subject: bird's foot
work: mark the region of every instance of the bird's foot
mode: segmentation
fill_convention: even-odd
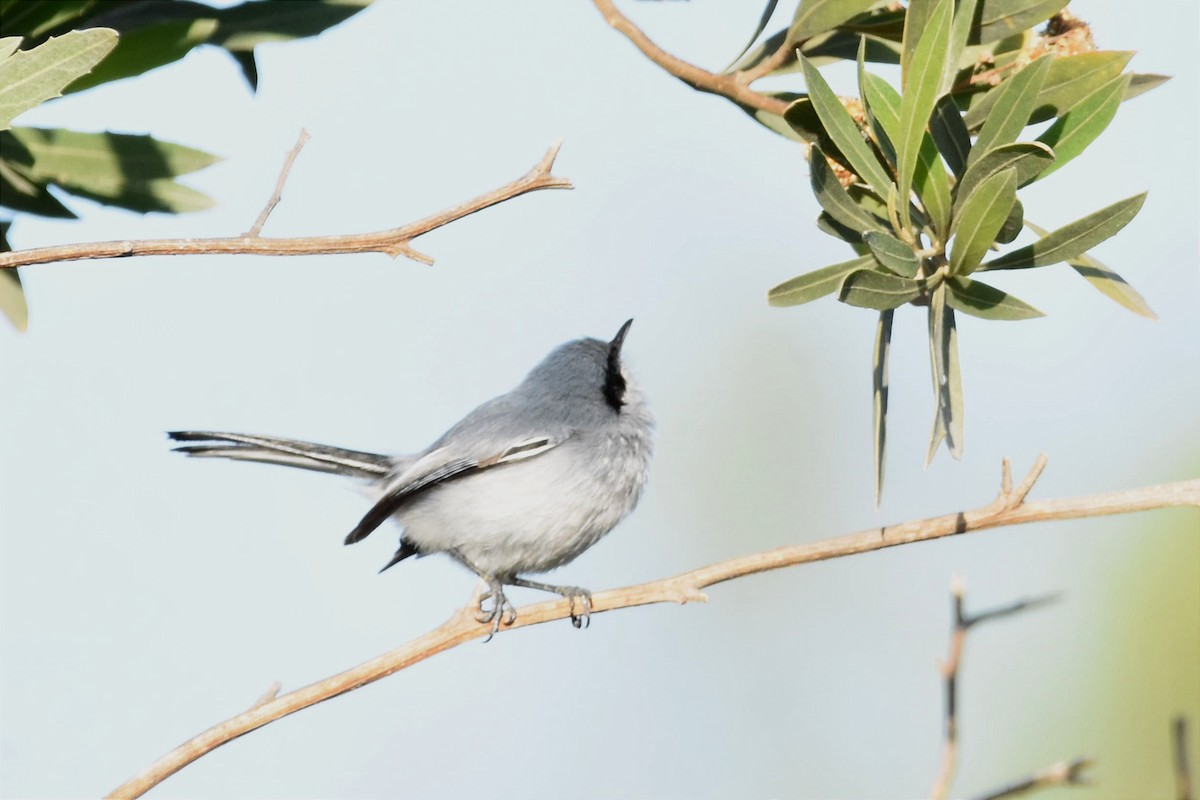
[[[489,590],[481,595],[479,599],[479,611],[475,619],[481,623],[491,623],[491,629],[485,643],[491,639],[502,625],[508,626],[513,624],[517,617],[515,608],[503,592],[503,586],[498,582],[489,582]],[[488,608],[484,608],[484,602],[490,598],[492,602]]]
[[[517,586],[555,593],[561,595],[568,601],[571,621],[574,627],[578,629],[590,625],[590,616],[592,609],[592,596],[589,590],[576,586],[558,586],[531,581],[521,578],[513,578],[507,583]]]

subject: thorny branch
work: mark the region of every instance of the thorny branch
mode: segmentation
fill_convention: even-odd
[[[433,264],[432,258],[411,248],[413,240],[449,223],[523,194],[544,189],[573,189],[569,180],[555,176],[550,172],[561,145],[560,141],[551,146],[540,161],[525,175],[498,188],[414,223],[387,230],[356,234],[276,238],[259,236],[255,232],[274,206],[274,197],[249,234],[235,237],[143,240],[130,240],[60,245],[0,253],[0,269],[64,261],[158,255],[245,254],[276,256],[339,254],[379,252],[395,257],[401,255],[426,264]],[[285,166],[276,190],[280,192],[290,166],[290,159]]]
[[[957,765],[958,733],[957,699],[958,693],[958,678],[966,635],[971,628],[980,623],[1008,616],[1056,601],[1057,596],[1050,595],[1018,601],[1010,605],[968,616],[964,610],[963,597],[964,589],[961,581],[956,579],[952,588],[954,617],[955,621],[947,659],[939,666],[945,682],[945,726],[942,762],[931,795],[932,800],[944,800],[948,795]],[[1006,459],[1003,472],[1002,494],[1015,495],[1011,489],[1011,473]]]
[[[656,581],[592,594],[592,613],[664,602],[682,603],[707,600],[703,588],[751,574],[997,527],[1024,523],[1127,513],[1174,506],[1200,507],[1200,479],[1103,494],[1026,503],[1024,499],[1046,463],[1043,455],[1020,486],[1013,491],[1009,475],[995,501],[982,508],[858,532],[828,539],[782,547],[730,559]],[[271,699],[265,696],[244,712],[213,727],[177,747],[111,793],[111,798],[136,798],[176,772],[217,747],[280,718],[385,677],[455,646],[488,635],[491,626],[475,621],[478,595],[439,627],[422,636],[349,670]],[[512,629],[570,617],[570,603],[564,599],[544,602],[521,608]]]
[[[665,51],[656,44],[638,27],[618,10],[611,0],[594,0],[595,5],[609,25],[627,37],[642,53],[669,73],[698,90],[724,96],[742,105],[782,116],[790,103],[750,89],[748,84],[785,62],[791,54],[791,47],[785,44],[764,62],[754,69],[732,75],[722,75],[711,72],[681,59]]]

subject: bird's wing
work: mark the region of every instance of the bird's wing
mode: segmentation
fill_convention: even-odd
[[[449,444],[436,448],[420,458],[389,481],[381,497],[345,539],[345,544],[353,544],[369,535],[414,495],[432,486],[482,470],[535,457],[559,445],[564,439],[545,435],[528,436],[505,446],[480,446],[476,455],[466,455],[458,448]]]

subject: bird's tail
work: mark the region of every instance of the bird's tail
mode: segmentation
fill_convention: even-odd
[[[266,463],[363,478],[378,478],[386,475],[393,469],[393,461],[387,456],[288,439],[221,432],[199,431],[172,431],[167,436],[176,441],[193,443],[173,449],[189,456],[200,457],[215,457]]]

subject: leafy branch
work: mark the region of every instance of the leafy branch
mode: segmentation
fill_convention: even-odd
[[[1127,513],[1176,506],[1200,507],[1200,479],[1095,495],[1030,502],[1025,501],[1044,468],[1047,459],[1042,455],[1022,482],[1014,487],[1008,461],[1004,460],[1000,492],[992,502],[976,509],[871,529],[827,539],[786,546],[729,559],[663,579],[592,594],[592,614],[657,603],[706,602],[703,590],[716,584],[772,570],[1009,525]],[[466,642],[490,635],[491,627],[476,620],[479,587],[474,597],[440,626],[418,638],[341,673],[279,696],[277,683],[246,711],[218,724],[177,747],[112,792],[109,797],[135,799],[187,765],[229,741],[283,717],[368,684]],[[522,608],[509,630],[570,617],[570,602],[556,599]]]

